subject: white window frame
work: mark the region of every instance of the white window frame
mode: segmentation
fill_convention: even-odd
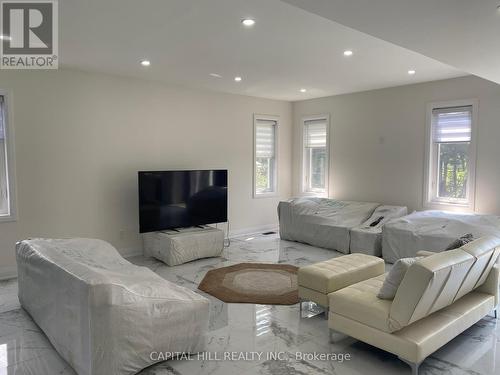
[[[477,99],[467,99],[465,100],[458,100],[428,103],[427,108],[426,135],[425,159],[424,208],[433,209],[475,211],[475,205],[476,170],[477,148],[477,136],[478,110],[479,104]],[[441,198],[437,197],[437,153],[436,148],[433,143],[433,110],[440,108],[464,107],[467,106],[472,106],[471,138],[469,150],[469,165],[467,186],[468,196],[467,202],[458,202],[452,199]]]
[[[278,181],[279,171],[279,138],[280,120],[279,116],[273,115],[254,114],[253,119],[253,188],[253,198],[266,198],[275,197],[279,196],[279,185]],[[257,160],[256,149],[257,143],[256,139],[257,127],[257,123],[259,120],[270,121],[276,122],[274,136],[274,141],[275,165],[273,179],[273,190],[268,192],[258,193],[256,185],[256,158]]]
[[[4,125],[6,154],[7,174],[7,178],[9,213],[6,215],[0,215],[0,222],[11,222],[17,220],[16,201],[15,178],[14,142],[14,133],[12,123],[12,102],[10,93],[6,90],[0,89],[0,96],[3,96],[4,100]]]
[[[329,197],[329,191],[330,153],[330,114],[320,114],[318,115],[313,115],[303,116],[301,120],[301,161],[300,184],[300,191],[301,195],[306,196]],[[305,179],[306,175],[306,169],[305,164],[306,160],[304,151],[305,149],[304,145],[306,137],[305,136],[306,129],[305,124],[308,121],[313,121],[316,120],[325,120],[327,124],[326,129],[326,156],[325,179],[325,192],[315,191],[311,191],[306,188],[306,183]]]

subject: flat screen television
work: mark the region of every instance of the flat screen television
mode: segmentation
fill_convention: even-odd
[[[227,222],[227,170],[187,170],[183,171],[138,171],[139,205],[139,220],[141,233],[224,222]]]

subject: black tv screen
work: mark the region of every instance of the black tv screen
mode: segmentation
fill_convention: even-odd
[[[190,170],[188,171],[144,171],[138,172],[139,193],[139,217],[141,233],[216,223],[227,222],[227,170]]]

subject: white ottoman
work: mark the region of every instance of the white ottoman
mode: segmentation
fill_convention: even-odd
[[[322,262],[299,268],[298,274],[299,298],[302,301],[312,301],[328,309],[328,294],[359,282],[384,274],[385,270],[385,265],[383,259],[373,256],[362,254],[349,254]]]
[[[188,229],[184,229],[178,232],[174,231],[154,232],[143,234],[144,255],[153,257],[165,263],[170,266],[178,265],[198,259],[210,257],[217,257],[222,254],[224,246],[224,231],[214,228],[192,228]]]

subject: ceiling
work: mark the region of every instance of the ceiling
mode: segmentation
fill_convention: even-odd
[[[500,83],[500,9],[496,9],[500,4],[500,0],[341,0],[281,0],[287,3],[295,5],[318,15],[420,53],[496,83]]]
[[[59,48],[62,66],[84,70],[122,75],[163,82],[193,88],[291,101],[462,76],[467,73],[423,55],[347,27],[278,0],[86,0],[65,0],[59,2]],[[251,28],[245,28],[240,22],[245,17],[255,18],[256,24]],[[151,61],[151,67],[142,67],[138,62],[145,57]],[[345,57],[342,52],[351,48],[355,53],[350,57]],[[407,72],[414,68],[417,73],[411,77]],[[239,83],[234,81],[235,75],[244,78]],[[222,78],[211,77],[210,73],[218,73]],[[301,87],[308,90],[304,93],[300,92]]]

